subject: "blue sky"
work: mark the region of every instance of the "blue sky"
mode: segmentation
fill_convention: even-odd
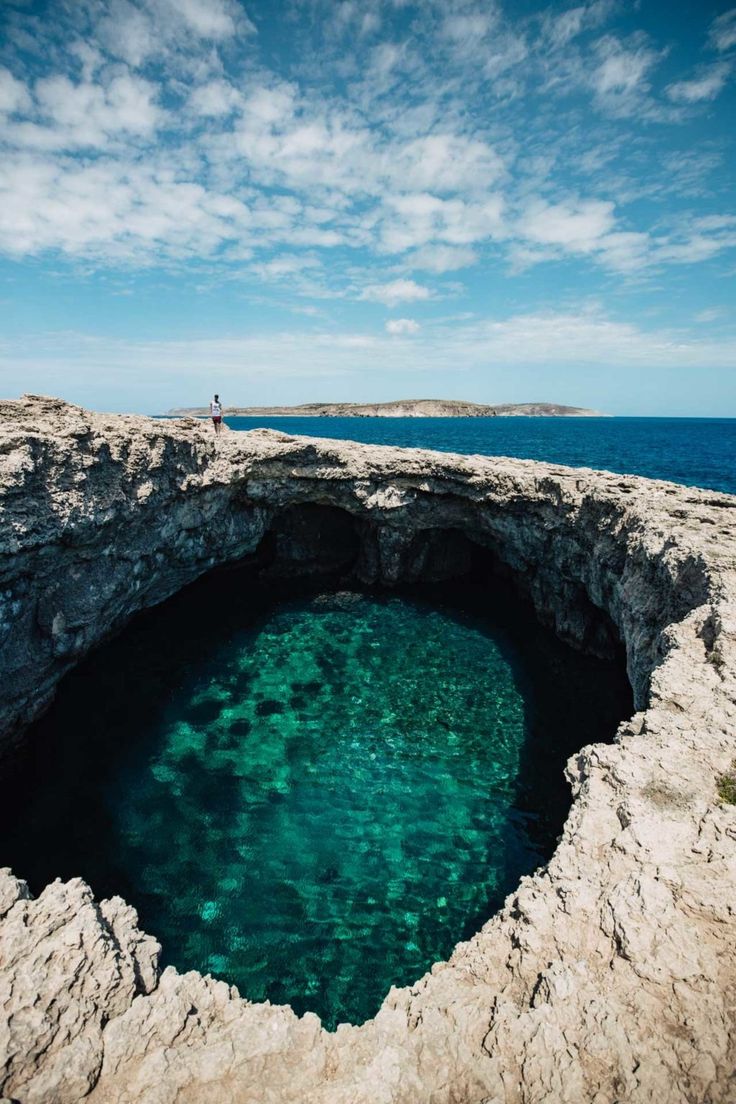
[[[217,389],[227,404],[434,397],[495,401],[557,401],[595,407],[611,413],[736,416],[736,127],[736,9],[726,4],[594,1],[573,5],[463,0],[292,0],[240,4],[237,0],[2,0],[0,32],[0,368],[4,397],[27,391],[56,394],[96,409],[154,411],[204,402]]]

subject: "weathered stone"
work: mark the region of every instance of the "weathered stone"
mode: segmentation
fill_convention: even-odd
[[[21,894],[3,917],[0,939],[0,1005],[6,1014],[0,1021],[0,1053],[3,1063],[3,1091],[30,1104],[45,1104],[50,1100],[76,1100],[84,1098],[96,1082],[103,1056],[102,1034],[106,1021],[127,1011],[137,992],[148,993],[157,985],[159,944],[138,931],[136,912],[118,897],[97,905],[88,886],[77,878],[67,883],[54,882],[34,901]],[[15,890],[13,875],[4,870],[0,874],[0,895],[6,897]]]
[[[270,569],[312,570],[324,565],[384,583],[461,571],[476,545],[488,549],[563,637],[599,652],[621,638],[639,712],[621,726],[614,745],[584,747],[567,765],[575,799],[557,849],[546,868],[523,880],[498,914],[413,987],[391,991],[373,1022],[326,1033],[314,1016],[297,1017],[287,1008],[251,1004],[222,982],[158,968],[158,945],[137,930],[134,911],[117,899],[97,905],[83,882],[53,883],[35,900],[7,870],[0,876],[0,1092],[20,1101],[182,1104],[490,1104],[583,1103],[722,1104],[736,1099],[736,947],[736,809],[719,803],[715,778],[730,767],[736,748],[736,498],[642,479],[515,460],[458,456],[297,438],[265,430],[221,436],[194,422],[93,415],[55,400],[30,398],[0,405],[0,666],[4,687],[1,719],[6,741],[47,704],[65,670],[138,610],[156,603],[216,564],[252,557]]]

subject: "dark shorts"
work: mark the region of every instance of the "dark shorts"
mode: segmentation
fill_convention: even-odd
[[[212,420],[215,425],[219,424],[223,421],[221,416],[214,416],[213,415]]]

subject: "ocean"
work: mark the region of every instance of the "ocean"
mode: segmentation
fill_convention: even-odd
[[[352,440],[365,443],[424,448],[466,454],[516,457],[649,477],[736,494],[736,419],[636,418],[566,418],[522,417],[471,418],[323,418],[291,416],[287,417],[227,417],[226,422],[234,431],[267,427],[293,434]]]

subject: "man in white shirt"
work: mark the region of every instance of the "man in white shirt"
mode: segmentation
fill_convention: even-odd
[[[210,402],[210,413],[213,423],[216,435],[220,435],[222,424],[222,406],[219,399],[219,395],[215,394],[213,401]]]

